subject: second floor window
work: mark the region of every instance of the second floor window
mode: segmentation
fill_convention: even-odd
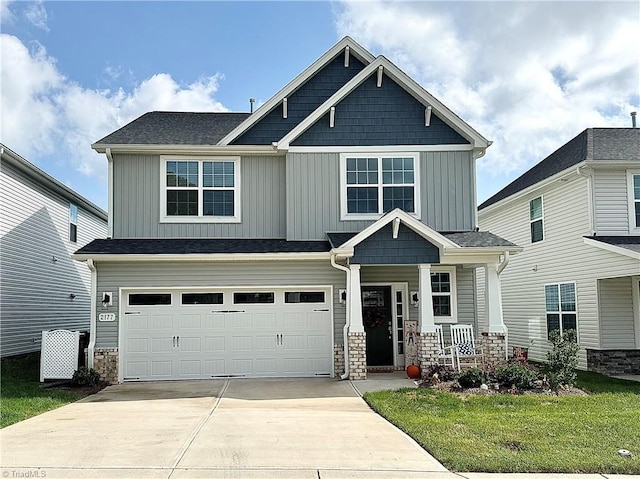
[[[164,161],[163,190],[164,199],[162,215],[163,221],[196,221],[229,222],[239,219],[239,197],[238,193],[239,159],[168,159]]]
[[[417,157],[408,155],[389,156],[385,155],[353,155],[345,154],[342,162],[343,174],[343,216],[370,218],[381,215],[398,207],[409,213],[417,213],[418,196],[417,191]]]
[[[77,234],[78,212],[77,205],[71,204],[69,206],[69,241],[73,243],[77,243]]]
[[[544,239],[544,233],[543,208],[542,197],[537,197],[530,201],[530,224],[531,242],[533,243],[541,241]]]
[[[629,173],[630,201],[629,209],[630,207],[630,232],[640,232],[640,172]]]
[[[547,331],[548,335],[555,330],[559,331],[561,335],[566,331],[570,329],[577,330],[577,316],[575,283],[562,283],[558,284],[551,284],[545,285],[545,292]]]

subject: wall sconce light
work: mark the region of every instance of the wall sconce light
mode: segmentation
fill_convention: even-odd
[[[347,295],[346,294],[346,289],[339,289],[339,300],[340,304],[345,304]]]
[[[112,293],[110,292],[103,292],[102,301],[102,305],[103,309],[107,309],[108,307],[112,305]]]
[[[55,255],[53,256],[52,257],[52,262],[55,263],[58,261],[58,260]]]
[[[74,293],[70,293],[69,295],[69,299],[72,300],[73,300],[77,297],[76,296]]]
[[[410,297],[411,303],[414,307],[418,307],[419,301],[419,292],[417,291],[413,291],[410,293]]]

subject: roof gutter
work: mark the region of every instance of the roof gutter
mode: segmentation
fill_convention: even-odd
[[[93,369],[94,363],[94,355],[96,340],[96,336],[97,314],[96,310],[97,294],[97,269],[92,259],[88,259],[86,263],[91,272],[91,283],[90,302],[91,306],[90,313],[90,341],[88,347],[88,367]]]
[[[233,154],[242,154],[281,155],[272,145],[259,145],[255,146],[237,145],[222,146],[218,145],[191,145],[169,144],[108,144],[94,143],[90,147],[99,153],[106,153],[108,148],[113,153],[128,153],[167,154],[181,154],[179,153],[199,154],[203,155],[216,153]]]
[[[343,337],[344,359],[345,357],[344,364],[345,372],[340,377],[341,380],[346,380],[349,376],[349,361],[348,338],[348,332],[350,324],[350,309],[347,305],[346,310],[346,318],[345,325],[343,329]],[[337,254],[331,254],[331,266],[346,273],[347,295],[346,302],[350,303],[350,269],[344,266],[337,264],[335,261]]]
[[[72,254],[72,258],[79,261],[85,261],[91,259],[95,261],[112,262],[133,262],[156,261],[254,261],[263,260],[267,261],[286,260],[290,260],[325,261],[330,258],[330,252],[292,253],[282,252],[284,253],[228,253],[224,254],[220,253],[198,254],[134,254],[80,253]]]

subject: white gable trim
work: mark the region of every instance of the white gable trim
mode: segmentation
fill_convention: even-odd
[[[321,105],[311,114],[301,122],[278,142],[278,149],[285,150],[289,148],[291,142],[307,130],[333,107],[334,107],[381,67],[388,76],[398,83],[416,99],[427,106],[431,106],[434,113],[441,117],[446,123],[471,142],[473,148],[487,148],[491,143],[438,100],[382,55],[372,62]]]
[[[346,36],[313,63],[261,106],[250,116],[218,142],[218,145],[227,145],[236,139],[254,125],[287,97],[289,96],[339,54],[349,47],[349,55],[354,55],[366,65],[376,58],[363,47],[350,37]]]
[[[592,246],[611,252],[619,254],[633,258],[640,261],[640,253],[629,249],[595,240],[590,238],[583,238],[584,244]]]
[[[438,247],[441,256],[446,250],[453,249],[460,249],[461,247],[436,231],[426,225],[409,214],[398,208],[388,212],[388,213],[353,237],[338,248],[333,248],[332,253],[342,256],[349,256],[353,255],[354,247],[387,225],[393,222],[397,219],[425,239]]]

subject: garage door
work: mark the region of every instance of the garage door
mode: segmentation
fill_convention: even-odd
[[[163,291],[122,291],[123,309],[120,353],[124,380],[198,379],[220,377],[285,377],[330,376],[332,369],[332,323],[330,290],[321,288],[311,290],[283,289],[265,290]]]

